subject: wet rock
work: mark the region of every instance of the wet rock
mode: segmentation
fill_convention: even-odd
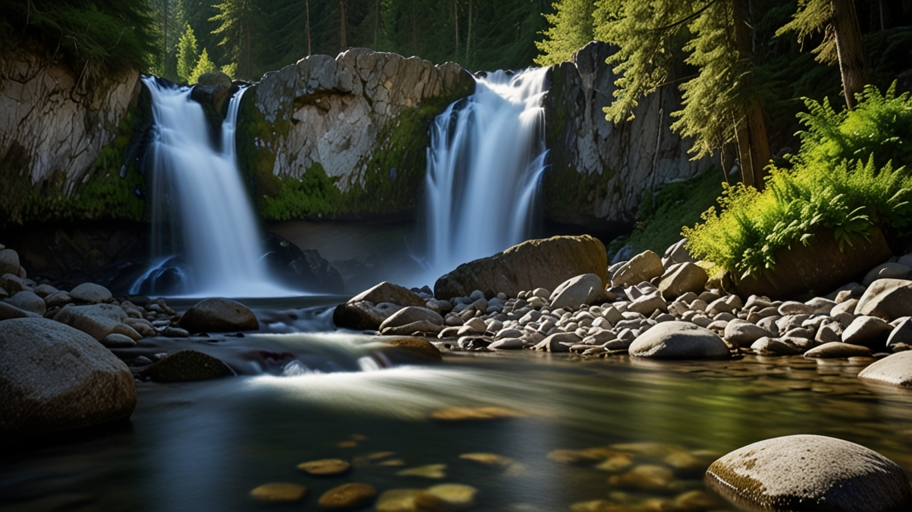
[[[72,302],[72,299],[67,292],[58,292],[48,296],[44,299],[46,304],[46,308],[62,307]]]
[[[0,304],[0,320],[4,320],[22,318],[40,318],[39,314],[25,311],[7,302],[3,301]]]
[[[755,341],[750,346],[751,350],[758,354],[765,355],[771,354],[776,355],[792,355],[801,354],[804,350],[792,344],[787,343],[780,339],[769,337],[762,337]]]
[[[375,507],[377,512],[448,512],[450,509],[447,503],[440,498],[427,491],[419,489],[393,489],[383,492],[378,499]]]
[[[877,266],[871,269],[865,276],[862,281],[862,285],[866,287],[870,286],[875,281],[879,279],[903,279],[907,278],[912,270],[909,266],[903,264],[888,262]]]
[[[899,345],[899,344],[912,345],[912,319],[908,318],[904,318],[894,327],[887,339],[886,345],[888,348]]]
[[[236,375],[233,370],[220,360],[207,354],[193,350],[180,350],[157,361],[145,371],[145,375],[158,382],[176,382],[206,380],[232,376]]]
[[[882,512],[908,510],[912,505],[912,492],[903,470],[893,462],[868,448],[839,439],[813,435],[796,435],[765,440],[743,447],[718,459],[707,470],[706,481],[711,488],[739,507],[784,510],[859,511]]]
[[[437,497],[446,503],[450,510],[460,510],[470,508],[475,505],[475,499],[478,492],[476,488],[467,485],[459,484],[440,484],[428,488],[427,492]]]
[[[178,326],[190,332],[218,332],[256,330],[260,328],[256,317],[252,311],[241,303],[229,299],[213,297],[204,299],[193,306],[181,317]]]
[[[347,473],[351,468],[351,464],[345,461],[338,459],[325,459],[321,460],[310,461],[298,464],[297,468],[309,474],[317,476],[335,476]]]
[[[405,288],[388,282],[383,282],[359,294],[343,304],[337,306],[333,314],[333,322],[339,327],[360,330],[378,330],[380,326],[385,320],[404,307],[426,307],[426,301],[416,294]]]
[[[112,298],[112,293],[105,287],[92,283],[83,283],[72,289],[69,293],[70,297],[76,302],[82,304],[97,304],[109,302]]]
[[[434,288],[436,298],[443,299],[465,296],[476,289],[491,293],[502,292],[509,297],[515,297],[522,291],[543,287],[552,290],[568,279],[584,274],[591,273],[597,275],[603,282],[607,282],[607,258],[603,244],[593,237],[585,235],[581,236],[560,236],[547,239],[529,240],[492,256],[467,263],[438,279]]]
[[[105,338],[101,340],[101,344],[107,348],[112,349],[136,347],[137,343],[133,339],[126,335],[115,333],[113,333],[106,336]]]
[[[750,346],[756,341],[764,337],[775,337],[774,334],[763,328],[740,319],[736,319],[729,322],[725,328],[724,337],[730,343],[738,347],[745,347]]]
[[[407,338],[388,341],[385,343],[419,360],[432,361],[441,361],[442,357],[439,350],[433,344],[426,340],[419,338]]]
[[[879,279],[867,288],[856,306],[855,315],[875,316],[890,321],[905,316],[912,316],[912,281],[893,279]]]
[[[2,249],[0,252],[0,275],[8,274],[17,275],[20,267],[20,262],[18,254],[14,249]]]
[[[0,275],[0,288],[2,288],[12,296],[24,290],[30,290],[31,288],[24,280],[16,275],[7,273],[7,274]]]
[[[719,336],[707,329],[685,322],[674,321],[659,323],[637,338],[628,348],[631,356],[658,359],[709,359],[730,358],[730,353],[728,348]]]
[[[44,315],[47,308],[44,300],[42,299],[36,294],[30,291],[22,291],[9,298],[3,301],[23,310],[39,315]]]
[[[394,327],[381,327],[381,333],[384,335],[416,335],[420,334],[429,335],[435,335],[439,333],[443,330],[443,326],[427,321],[417,321],[407,324]]]
[[[441,479],[446,477],[447,464],[432,464],[413,468],[397,471],[396,476],[414,476],[432,479]]]
[[[635,256],[622,266],[612,275],[611,282],[613,286],[632,286],[651,279],[662,276],[664,269],[661,258],[652,251],[648,250]]]
[[[488,347],[490,349],[509,350],[513,350],[522,349],[524,345],[523,339],[517,338],[502,338],[491,343]]]
[[[880,383],[890,384],[905,387],[912,387],[912,351],[906,351],[893,354],[877,361],[868,366],[859,373],[858,378],[864,380]]]
[[[459,456],[460,459],[470,460],[471,461],[488,466],[504,467],[508,466],[514,462],[512,459],[493,453],[466,453]]]
[[[605,284],[600,276],[590,273],[574,277],[562,283],[551,293],[549,298],[551,307],[555,309],[560,308],[577,308],[581,305],[586,305],[593,304],[601,300],[605,294]]]
[[[534,349],[557,353],[564,352],[569,352],[571,346],[578,344],[582,339],[574,333],[555,333],[547,337],[535,346]]]
[[[417,322],[423,322],[438,326],[443,326],[444,322],[443,318],[439,313],[423,307],[408,306],[399,310],[386,319],[378,328],[381,332],[388,328],[398,327]]]
[[[853,320],[851,324],[846,328],[842,335],[842,341],[845,343],[864,346],[872,348],[883,347],[893,327],[881,318],[869,316],[859,316]]]
[[[307,488],[298,484],[288,483],[268,483],[255,488],[250,492],[250,496],[257,500],[269,502],[294,502],[303,499],[307,492]]]
[[[629,471],[620,475],[613,476],[608,479],[609,483],[619,487],[643,490],[662,490],[668,488],[675,480],[674,475],[672,470],[664,466],[654,465],[641,465],[633,468]]]
[[[829,342],[809,350],[804,355],[805,358],[845,358],[852,357],[867,356],[871,354],[871,350],[867,347],[839,342]]]
[[[76,329],[48,319],[38,318],[4,320],[0,325],[0,395],[0,432],[22,434],[68,430],[129,418],[138,401],[133,377],[128,367],[90,336]]]
[[[118,306],[110,304],[96,304],[83,306],[68,305],[63,308],[54,316],[54,320],[63,323],[87,333],[99,341],[115,331],[127,318],[126,313]]]
[[[668,300],[674,299],[688,292],[701,292],[704,288],[708,280],[708,277],[705,270],[700,266],[690,262],[685,262],[680,264],[675,271],[660,281],[658,288],[664,298]]]

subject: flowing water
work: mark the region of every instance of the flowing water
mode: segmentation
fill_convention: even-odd
[[[212,136],[202,105],[190,99],[190,90],[146,76],[143,81],[151,93],[156,137],[150,148],[153,200],[153,224],[152,245],[154,264],[134,285],[132,293],[196,296],[216,295],[232,297],[257,297],[295,294],[273,283],[262,258],[264,254],[258,222],[238,169],[235,148],[235,132],[237,116],[243,89],[231,98],[227,115],[221,127],[221,140],[218,144]]]
[[[476,511],[567,511],[574,504],[596,500],[624,504],[619,510],[658,510],[655,503],[675,501],[692,491],[706,491],[701,477],[709,463],[721,454],[762,439],[791,434],[821,434],[856,442],[878,451],[912,472],[912,391],[864,384],[855,377],[867,361],[813,361],[799,357],[777,358],[750,357],[730,362],[645,362],[626,357],[582,361],[570,355],[524,352],[505,355],[476,353],[448,356],[443,364],[390,366],[376,352],[375,338],[344,331],[326,332],[329,312],[325,306],[296,308],[294,299],[274,304],[253,304],[266,328],[280,333],[285,317],[322,332],[144,341],[136,351],[203,350],[230,362],[243,375],[217,381],[177,384],[138,383],[139,403],[127,428],[60,442],[55,434],[34,447],[0,455],[0,506],[1,510],[172,511],[319,510],[315,502],[324,491],[346,482],[364,482],[379,490],[427,488],[440,483],[459,483],[478,488]],[[260,504],[248,496],[251,489],[267,482],[293,482],[310,489],[302,504]],[[452,408],[500,407],[520,416],[492,421],[441,421],[431,418],[437,410]],[[671,481],[647,490],[621,477],[631,464],[659,465],[674,473]],[[353,470],[344,476],[317,478],[295,469],[300,462],[338,457],[353,462]],[[287,363],[259,367],[251,354],[289,354]],[[435,464],[440,478],[398,475],[400,471]],[[721,502],[687,510],[734,510]],[[487,465],[461,455],[488,452]],[[636,508],[649,500],[653,508]]]
[[[547,151],[544,141],[544,112],[540,102],[545,90],[546,67],[515,74],[499,71],[478,79],[475,94],[451,105],[435,121],[431,134],[426,182],[428,265],[435,276],[448,272],[460,264],[501,251],[526,239],[532,225],[539,181],[544,168]]]

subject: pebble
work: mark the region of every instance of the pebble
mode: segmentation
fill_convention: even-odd
[[[338,459],[325,459],[306,462],[299,464],[297,468],[309,474],[319,476],[332,476],[344,474],[350,470],[351,464],[345,461]]]
[[[250,491],[250,496],[258,500],[272,502],[292,502],[301,500],[306,494],[307,488],[298,484],[288,483],[268,483],[257,487]]]
[[[361,508],[367,506],[373,502],[377,494],[376,488],[370,485],[362,483],[347,483],[329,490],[320,497],[318,503],[321,507],[333,510],[348,510]]]
[[[428,488],[427,492],[439,498],[449,505],[452,510],[459,510],[469,508],[475,505],[475,499],[478,492],[476,488],[467,485],[459,484],[440,484]]]
[[[642,490],[663,490],[668,488],[675,480],[672,470],[664,466],[654,465],[642,465],[635,467],[627,472],[620,475],[609,477],[609,484],[621,487]]]
[[[432,479],[441,479],[446,477],[447,464],[431,464],[430,465],[420,466],[399,471],[395,474],[398,476],[414,476]]]
[[[383,492],[378,499],[375,507],[377,512],[447,512],[449,508],[448,504],[443,500],[427,491],[419,489],[393,489]]]
[[[508,466],[513,463],[512,459],[493,453],[466,453],[459,456],[460,459],[468,460],[488,466],[500,466],[498,467]]]

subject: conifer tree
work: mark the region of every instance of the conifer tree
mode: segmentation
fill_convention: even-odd
[[[206,73],[210,73],[220,71],[217,65],[210,60],[207,49],[204,48],[200,55],[199,59],[188,80],[189,84],[197,83],[200,76]]]
[[[560,0],[552,4],[555,11],[553,14],[544,14],[544,18],[549,22],[549,28],[541,32],[545,39],[535,42],[536,47],[542,52],[535,60],[538,65],[545,66],[554,64],[569,60],[573,53],[593,39],[594,35],[593,16],[596,7],[594,0]]]
[[[177,75],[180,81],[189,83],[193,71],[196,66],[199,59],[199,53],[196,38],[192,28],[189,24],[185,24],[185,29],[178,43],[177,58]]]
[[[254,0],[225,0],[215,6],[220,12],[210,19],[219,23],[219,27],[212,32],[222,38],[218,45],[224,48],[227,59],[237,65],[237,73],[239,77],[249,79],[253,78],[254,68],[253,56],[254,36],[253,31],[257,23],[256,16],[260,13],[256,8]]]

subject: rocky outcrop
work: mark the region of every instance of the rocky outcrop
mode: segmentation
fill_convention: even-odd
[[[53,59],[52,51],[29,39],[14,37],[0,51],[0,191],[0,225],[23,221],[23,207],[27,199],[39,192],[70,197],[82,185],[99,162],[104,147],[113,141],[118,134],[120,123],[139,96],[139,73],[135,70],[113,73],[92,62],[78,69],[71,68],[67,62]],[[121,152],[121,161],[110,163],[116,174],[124,162]],[[32,199],[39,202],[48,199],[40,194]]]
[[[545,99],[547,135],[551,166],[544,175],[543,194],[546,218],[563,223],[632,222],[638,205],[646,192],[670,181],[693,177],[710,166],[708,158],[692,162],[687,152],[691,144],[671,131],[670,126],[673,120],[668,114],[681,108],[681,94],[673,87],[661,87],[653,94],[640,100],[639,105],[633,112],[634,119],[616,124],[607,121],[602,109],[612,101],[617,77],[605,62],[615,49],[606,43],[592,42],[575,53],[570,61],[552,67],[549,75],[550,89]]]
[[[471,94],[476,84],[469,73],[452,63],[435,66],[428,61],[364,49],[351,49],[334,58],[324,55],[314,55],[276,72],[269,73],[244,96],[239,114],[238,151],[242,169],[253,178],[257,205],[264,216],[270,220],[307,217],[351,215],[361,213],[410,213],[415,208],[422,189],[426,164],[427,124],[451,102]]]

